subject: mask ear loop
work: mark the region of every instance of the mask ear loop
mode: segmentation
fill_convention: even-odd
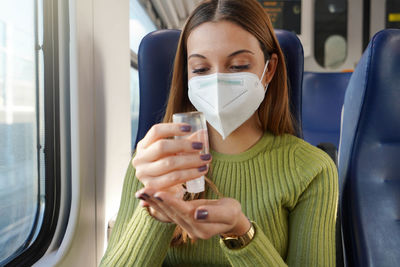
[[[264,68],[263,73],[261,77],[260,81],[262,84],[263,79],[269,64],[269,60],[267,60],[267,61]],[[267,88],[268,84],[269,83],[267,83],[264,88],[265,90]]]

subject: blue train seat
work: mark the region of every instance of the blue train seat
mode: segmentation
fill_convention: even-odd
[[[305,72],[303,77],[302,122],[302,127],[304,140],[320,148],[330,155],[337,165],[337,149],[339,146],[341,113],[345,92],[352,73],[325,73]],[[343,266],[340,209],[338,213],[336,228],[336,248],[337,266]]]
[[[345,95],[341,138],[339,150],[339,174],[341,193],[342,226],[345,256],[347,260],[348,266],[377,266],[381,267],[390,266],[398,266],[400,261],[400,139],[400,30],[396,29],[380,31],[371,40],[352,76]]]
[[[155,124],[161,122],[165,111],[172,75],[174,59],[181,31],[179,30],[158,30],[150,33],[143,38],[140,44],[138,52],[139,96],[140,94],[138,129],[136,140],[133,140],[135,149],[137,143],[142,139],[150,128]]]
[[[340,134],[340,125],[341,113],[345,92],[352,73],[325,73],[305,72],[303,77],[302,122],[302,127],[304,140],[316,146],[322,143],[331,143],[338,149]]]
[[[136,140],[132,140],[136,146],[137,142],[143,138],[151,126],[161,121],[163,117],[166,105],[173,68],[173,63],[180,34],[180,30],[160,30],[151,33],[144,37],[140,45],[138,55],[138,63],[140,96],[139,119],[138,131]],[[302,46],[296,35],[290,32],[282,30],[276,30],[275,32],[287,61],[287,66],[290,89],[290,99],[291,109],[297,122],[301,125],[302,77],[303,79],[304,59]],[[297,130],[297,135],[302,137],[300,125]]]

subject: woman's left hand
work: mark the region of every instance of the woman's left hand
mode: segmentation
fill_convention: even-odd
[[[175,195],[165,191],[161,192],[157,192],[153,191],[149,188],[144,188],[136,193],[136,197],[144,198],[145,202],[152,208],[158,212],[165,215],[178,225],[188,232],[189,236],[193,239],[208,239],[218,234],[226,234],[240,236],[244,234],[250,229],[251,225],[248,219],[243,213],[241,209],[241,205],[237,200],[230,198],[225,198],[214,200],[201,199],[189,201],[185,201],[176,197]]]

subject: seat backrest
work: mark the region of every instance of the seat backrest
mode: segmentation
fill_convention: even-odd
[[[342,194],[341,198],[342,224],[345,254],[349,266],[398,266],[400,259],[400,160],[400,30],[391,29],[379,32],[373,37],[356,68],[351,78],[345,95],[341,137],[339,152],[339,176]]]
[[[175,55],[181,31],[177,30],[158,30],[150,33],[143,38],[140,44],[138,54],[139,91],[140,98],[139,109],[138,130],[136,140],[132,140],[136,145],[145,135],[150,128],[155,124],[161,122],[164,114],[169,93]]]
[[[172,74],[174,58],[181,30],[160,30],[150,33],[144,37],[140,45],[138,55],[138,61],[140,100],[138,130],[136,140],[132,140],[135,144],[143,138],[151,126],[161,121],[163,117],[166,106]],[[291,110],[298,123],[297,135],[302,137],[301,130],[301,108],[302,82],[304,65],[303,49],[299,40],[296,35],[290,32],[282,30],[276,30],[275,32],[286,59],[289,83],[290,87],[290,100]]]
[[[304,140],[316,146],[321,143],[331,143],[338,148],[340,136],[340,125],[341,113],[345,92],[352,73],[327,73],[305,72],[303,80],[302,111],[302,128]]]
[[[284,30],[275,29],[275,33],[282,50],[285,57],[286,62],[289,87],[289,95],[290,105],[291,111],[296,121],[296,136],[303,138],[302,127],[302,89],[303,83],[304,61],[304,56],[303,47],[300,41],[294,33]]]

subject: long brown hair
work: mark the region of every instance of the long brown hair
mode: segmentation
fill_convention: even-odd
[[[269,17],[259,3],[255,0],[205,0],[197,6],[187,20],[183,28],[178,45],[174,63],[174,67],[168,102],[163,122],[172,122],[172,115],[175,113],[192,111],[195,110],[188,97],[187,48],[187,40],[191,32],[200,25],[207,22],[230,21],[240,26],[257,38],[264,55],[265,60],[269,59],[270,55],[274,53],[278,56],[277,68],[268,88],[266,96],[258,109],[259,118],[264,131],[268,131],[276,135],[281,135],[287,133],[294,134],[294,122],[289,107],[289,103],[286,66],[283,54],[276,37]],[[178,226],[175,232],[171,245],[178,245],[187,241],[187,234]],[[203,195],[188,196],[186,200],[195,199]],[[216,188],[212,182],[208,181],[208,184],[215,192]]]

